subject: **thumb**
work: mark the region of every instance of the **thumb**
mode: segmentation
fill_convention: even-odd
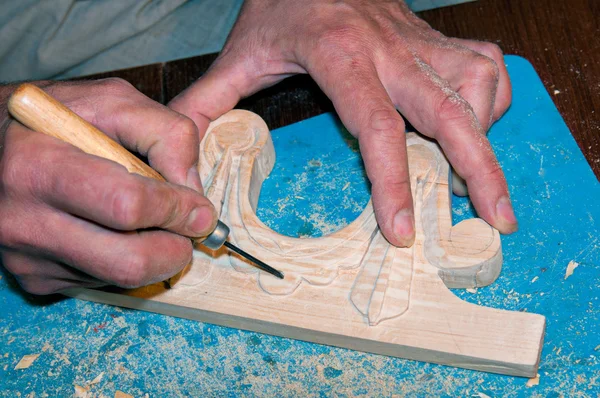
[[[235,107],[240,99],[255,92],[251,86],[252,79],[248,76],[243,62],[230,62],[224,57],[219,57],[204,75],[173,99],[168,105],[171,109],[188,117],[194,121],[199,130],[201,140],[209,123]]]

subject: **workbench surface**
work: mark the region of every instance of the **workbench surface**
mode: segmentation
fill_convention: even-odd
[[[455,291],[457,295],[468,301],[492,307],[540,313],[548,318],[538,386],[526,386],[526,379],[494,375],[340,349],[163,316],[63,298],[45,299],[22,294],[6,271],[0,281],[0,389],[9,395],[64,396],[87,389],[95,395],[113,396],[117,389],[136,396],[240,395],[299,396],[415,395],[474,396],[536,395],[545,396],[596,396],[600,391],[600,231],[597,224],[600,216],[600,186],[530,64],[521,58],[509,57],[506,62],[516,89],[513,107],[490,132],[491,141],[507,176],[521,229],[518,233],[502,238],[504,261],[502,275],[492,286],[469,292]],[[317,236],[335,231],[357,217],[368,201],[369,192],[356,141],[343,129],[332,113],[272,131],[277,158],[276,166],[261,192],[258,216],[279,233],[296,236]],[[468,200],[456,198],[453,207],[454,223],[474,215]],[[29,368],[14,369],[23,355],[40,354]],[[570,263],[573,274],[566,273]]]

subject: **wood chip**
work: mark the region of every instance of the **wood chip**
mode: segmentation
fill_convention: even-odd
[[[89,396],[89,387],[83,387],[78,385],[74,385],[75,392],[74,395],[75,398],[88,398]]]
[[[342,189],[342,191],[344,191],[350,186],[350,182],[347,182]]]
[[[34,354],[30,355],[24,355],[15,367],[14,370],[25,369],[29,368],[33,363],[40,355],[41,354]]]
[[[104,374],[104,372],[101,373],[88,384],[91,385],[97,384],[101,381]]]
[[[566,280],[568,278],[572,275],[574,271],[580,264],[573,260],[572,260],[568,263],[564,279]]]
[[[478,293],[477,292],[477,288],[467,288],[466,291],[472,294]]]
[[[540,377],[539,373],[538,373],[535,378],[531,378],[527,381],[526,385],[527,387],[531,387],[539,385]]]
[[[536,276],[531,280],[531,283],[533,283],[538,280],[538,278],[540,277]]]
[[[133,396],[118,390],[118,391],[115,392],[115,394],[114,398],[134,398]]]

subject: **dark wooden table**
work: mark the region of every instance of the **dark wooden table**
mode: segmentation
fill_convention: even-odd
[[[424,12],[419,15],[434,28],[449,36],[483,40],[496,43],[501,46],[505,53],[523,56],[531,62],[539,74],[596,175],[600,178],[600,0],[479,0],[475,2]],[[262,116],[272,129],[332,110],[331,104],[309,76],[297,76],[242,101],[237,107],[251,110]],[[103,74],[94,77],[117,76],[127,79],[148,96],[163,103],[167,102],[190,84],[206,70],[217,55],[213,54]]]

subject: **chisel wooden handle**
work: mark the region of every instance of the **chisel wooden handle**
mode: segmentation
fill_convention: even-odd
[[[87,153],[108,159],[123,165],[130,172],[162,181],[166,181],[161,175],[91,124],[76,114],[64,105],[38,87],[28,83],[24,83],[17,88],[8,101],[8,108],[11,115],[24,125],[33,130],[60,139],[77,147]]]

